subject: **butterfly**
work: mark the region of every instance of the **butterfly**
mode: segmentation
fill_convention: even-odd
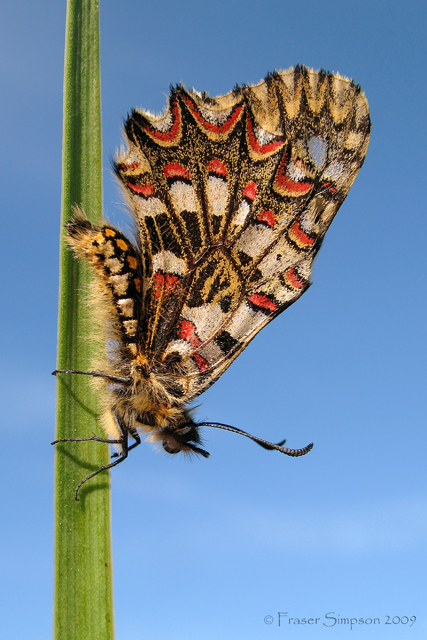
[[[172,87],[167,109],[159,116],[135,109],[125,123],[127,150],[117,155],[114,166],[134,222],[135,239],[131,240],[107,222],[95,226],[78,209],[66,226],[68,242],[75,255],[89,262],[96,274],[95,283],[107,329],[108,345],[106,361],[101,371],[82,372],[61,370],[56,373],[78,373],[104,379],[105,408],[101,422],[107,436],[86,439],[116,444],[115,459],[80,481],[74,496],[89,478],[124,461],[131,449],[140,444],[140,431],[170,454],[181,452],[209,456],[201,447],[200,426],[211,426],[242,434],[266,448],[294,456],[305,455],[314,445],[291,450],[224,424],[195,422],[188,404],[211,386],[266,324],[296,301],[309,287],[312,264],[326,232],[362,166],[368,147],[370,127],[369,106],[359,86],[344,77],[299,66],[283,72],[273,72],[257,85],[237,87],[228,94],[214,98],[180,86]]]

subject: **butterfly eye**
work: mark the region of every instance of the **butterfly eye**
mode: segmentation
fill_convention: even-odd
[[[175,454],[182,451],[194,450],[190,442],[200,442],[200,437],[196,425],[189,423],[179,430],[173,431],[165,431],[162,444],[165,451],[171,454]]]
[[[188,454],[199,454],[206,458],[211,454],[195,445],[200,443],[200,437],[197,424],[189,423],[182,428],[174,432],[170,432],[165,435],[164,436],[162,444],[165,451],[171,454],[175,454],[181,452]]]
[[[170,454],[175,454],[179,453],[182,449],[176,442],[172,436],[171,437],[165,438],[162,443],[162,445],[165,451]]]

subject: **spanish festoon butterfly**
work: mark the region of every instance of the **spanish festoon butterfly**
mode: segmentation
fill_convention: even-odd
[[[292,456],[305,455],[313,446],[291,450],[250,435],[227,425],[195,422],[187,405],[215,382],[253,338],[269,322],[301,296],[309,288],[311,267],[327,230],[363,164],[369,141],[370,121],[367,99],[356,84],[341,76],[300,67],[273,73],[257,85],[238,87],[229,94],[213,98],[179,86],[172,88],[167,109],[160,117],[135,109],[125,123],[128,150],[116,158],[114,170],[123,187],[135,225],[135,240],[131,240],[106,222],[95,226],[78,210],[66,226],[69,244],[76,255],[87,260],[97,274],[96,283],[107,328],[108,347],[106,360],[99,371],[82,372],[105,380],[105,409],[102,422],[107,438],[88,438],[116,444],[118,458],[85,478],[77,488],[94,475],[120,463],[140,441],[139,430],[172,454],[181,452],[210,455],[200,447],[199,426],[214,426],[246,435],[268,449],[275,449]]]

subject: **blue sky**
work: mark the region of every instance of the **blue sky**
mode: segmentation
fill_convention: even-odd
[[[304,458],[294,460],[266,451],[233,434],[211,430],[204,437],[212,458],[193,462],[153,452],[146,444],[112,473],[112,496],[116,639],[165,638],[205,639],[230,638],[346,638],[348,626],[324,627],[325,613],[340,618],[380,618],[379,624],[353,626],[352,637],[425,639],[427,630],[425,589],[427,524],[425,398],[426,254],[425,250],[426,102],[425,62],[426,3],[419,1],[283,1],[152,2],[101,2],[101,21],[104,170],[104,210],[112,221],[126,228],[125,210],[108,162],[121,140],[122,118],[135,106],[162,111],[170,83],[180,82],[215,95],[229,91],[236,83],[256,83],[268,72],[300,63],[353,77],[363,88],[372,110],[372,137],[365,165],[326,237],[313,271],[314,284],[304,297],[266,328],[203,398],[198,418],[224,422],[274,441],[287,436],[289,446],[300,447],[313,440],[316,448]],[[65,2],[3,2],[0,10],[2,230],[1,432],[3,445],[1,554],[2,596],[2,631],[8,640],[50,638],[52,598],[53,439],[54,427],[56,340],[59,220],[61,173],[62,87]],[[321,618],[317,625],[276,625],[279,610],[294,618]],[[386,621],[416,615],[415,625]],[[271,614],[273,625],[263,622]]]

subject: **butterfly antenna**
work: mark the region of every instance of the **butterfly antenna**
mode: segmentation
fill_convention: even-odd
[[[252,435],[242,430],[220,423],[214,423],[202,422],[196,426],[204,426],[211,427],[233,432],[244,436],[254,441],[262,447],[268,450],[277,450],[291,457],[299,457],[307,454],[314,446],[312,442],[304,448],[296,449],[290,449],[282,446],[286,441],[285,439],[279,443],[275,444]]]

